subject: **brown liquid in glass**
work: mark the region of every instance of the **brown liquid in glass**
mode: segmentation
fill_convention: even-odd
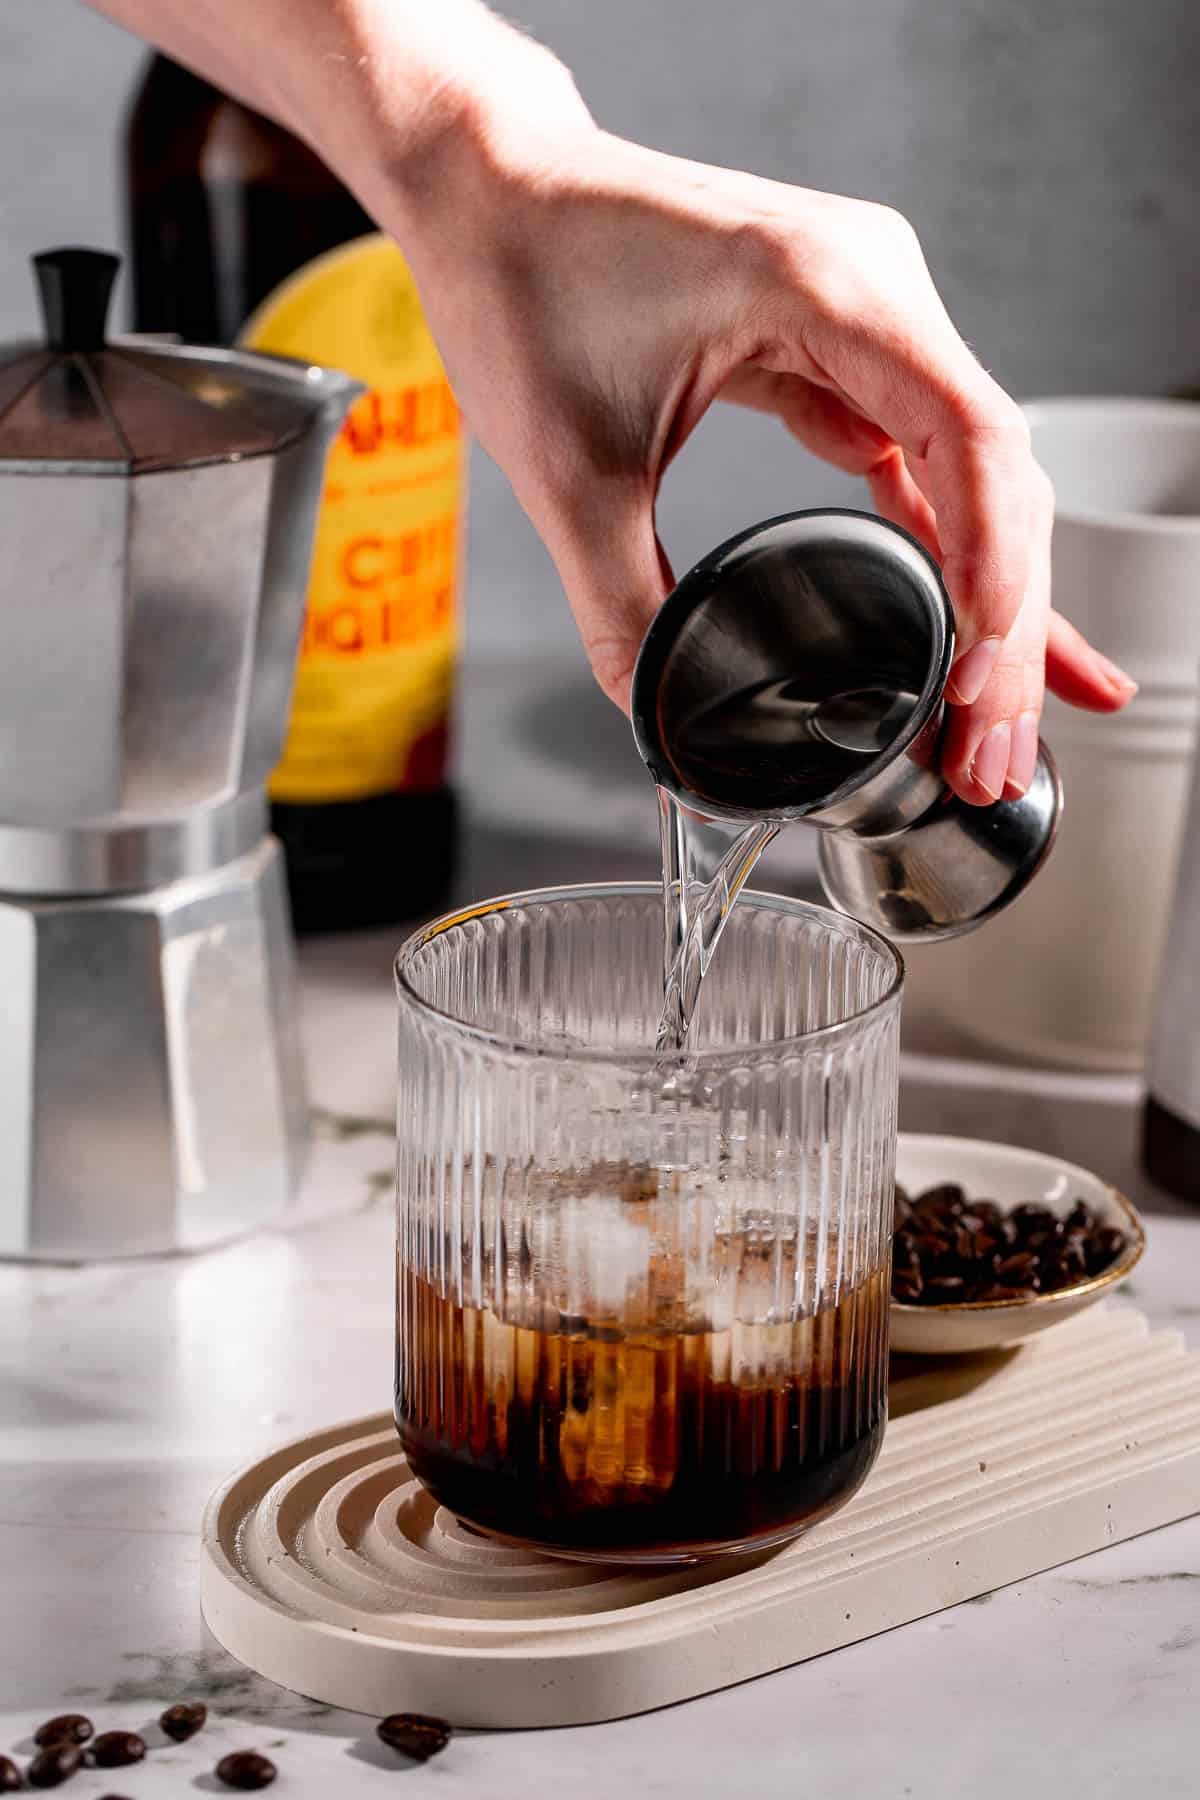
[[[717,1550],[762,1548],[790,1537],[842,1503],[861,1484],[879,1449],[885,1421],[888,1272],[881,1269],[836,1304],[793,1322],[682,1329],[598,1319],[542,1318],[535,1324],[508,1324],[491,1310],[443,1299],[424,1279],[400,1268],[396,1417],[411,1467],[438,1501],[473,1524],[509,1541],[579,1557],[622,1561],[687,1559]]]
[[[879,1449],[885,1423],[889,1265],[816,1311],[772,1323],[732,1321],[718,1329],[669,1303],[640,1318],[590,1308],[587,1317],[568,1317],[520,1298],[501,1312],[447,1297],[402,1262],[399,1269],[396,1420],[412,1470],[440,1503],[475,1526],[509,1542],[585,1559],[661,1562],[771,1546],[797,1534],[843,1503],[865,1479]],[[701,985],[737,897],[779,827],[767,820],[737,827],[697,818],[660,788],[664,923],[664,1003],[656,1041],[663,1078],[686,1059],[688,1033]],[[821,1283],[795,1261],[812,1250],[794,1240],[770,1245],[774,1294],[820,1291]],[[755,1287],[753,1264],[763,1248],[729,1236],[714,1245],[715,1259],[747,1291]],[[651,1270],[651,1289],[668,1294],[678,1287],[678,1270]],[[756,1321],[779,1313],[759,1284]],[[855,739],[839,752],[861,758],[879,745]]]

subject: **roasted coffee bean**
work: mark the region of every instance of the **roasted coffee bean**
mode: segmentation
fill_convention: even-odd
[[[216,1764],[215,1775],[225,1785],[242,1791],[252,1791],[264,1788],[273,1782],[277,1773],[275,1765],[266,1757],[256,1751],[240,1751],[227,1754]]]
[[[386,1717],[377,1725],[377,1735],[384,1744],[417,1761],[424,1762],[445,1748],[452,1734],[452,1728],[446,1720],[413,1713],[398,1713]]]
[[[952,1240],[954,1253],[960,1262],[971,1262],[975,1260],[974,1232],[960,1224],[955,1229]]]
[[[22,1777],[18,1767],[8,1756],[0,1754],[0,1793],[18,1791],[22,1785]]]
[[[207,1719],[207,1707],[202,1703],[179,1702],[169,1707],[160,1715],[158,1722],[160,1727],[169,1738],[178,1743],[185,1742],[203,1727]]]
[[[50,1718],[34,1732],[34,1743],[39,1747],[46,1747],[62,1742],[85,1744],[93,1735],[94,1728],[90,1719],[80,1713],[65,1713]]]
[[[1096,1233],[1093,1241],[1095,1246],[1095,1265],[1098,1272],[1119,1258],[1125,1249],[1127,1240],[1123,1231],[1112,1227],[1106,1227]]]
[[[939,1276],[926,1283],[922,1297],[926,1303],[936,1305],[957,1303],[964,1300],[966,1283],[961,1276]]]
[[[981,1226],[994,1230],[1000,1225],[1004,1216],[1003,1211],[995,1202],[984,1199],[973,1199],[970,1203],[970,1208],[973,1215],[978,1218]]]
[[[969,1199],[958,1184],[943,1183],[911,1198],[897,1188],[897,1214],[893,1240],[893,1295],[903,1303],[948,1304],[980,1300],[1012,1299],[1064,1290],[1108,1267],[1126,1248],[1126,1234],[1112,1227],[1102,1227],[1086,1203],[1077,1200],[1063,1218],[1041,1204],[1026,1201],[1005,1213],[994,1200]]]
[[[83,1751],[79,1744],[65,1740],[58,1740],[41,1749],[28,1766],[26,1773],[30,1786],[43,1789],[58,1787],[76,1774],[82,1765]]]
[[[134,1732],[117,1729],[101,1733],[90,1746],[90,1759],[97,1767],[106,1768],[124,1767],[142,1761],[146,1752],[146,1745],[141,1736]]]
[[[1015,1286],[1026,1285],[1038,1277],[1038,1258],[1029,1252],[1019,1252],[997,1260],[994,1269],[996,1280],[1006,1285]]]
[[[997,1233],[983,1224],[973,1230],[960,1229],[956,1242],[959,1256],[963,1261],[980,1264],[990,1269],[990,1260],[1000,1247],[1000,1240]]]
[[[1044,1259],[1040,1266],[1040,1277],[1042,1292],[1056,1292],[1073,1285],[1080,1280],[1086,1277],[1086,1267],[1067,1256],[1063,1255],[1052,1259]]]
[[[914,1203],[917,1210],[926,1211],[945,1209],[959,1209],[966,1204],[965,1190],[958,1184],[947,1183],[939,1185],[923,1191]]]
[[[1062,1223],[1057,1216],[1044,1207],[1029,1203],[1023,1203],[1012,1209],[1010,1216],[1023,1238],[1028,1238],[1033,1232],[1049,1232],[1053,1235],[1062,1228]]]

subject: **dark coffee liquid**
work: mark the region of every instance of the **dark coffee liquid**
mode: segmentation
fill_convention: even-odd
[[[880,1446],[885,1421],[888,1272],[882,1269],[837,1303],[795,1322],[676,1330],[558,1317],[527,1324],[508,1324],[490,1310],[456,1304],[402,1266],[400,1273],[396,1414],[401,1440],[414,1471],[438,1501],[473,1525],[513,1542],[568,1555],[625,1561],[685,1559],[720,1549],[765,1547],[794,1535],[843,1502],[864,1479]]]

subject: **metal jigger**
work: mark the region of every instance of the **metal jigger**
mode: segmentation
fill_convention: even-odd
[[[953,794],[937,771],[944,688],[953,657],[953,615],[936,564],[910,536],[874,516],[847,510],[797,512],[757,525],[724,543],[686,574],[665,601],[643,643],[633,678],[632,715],[638,749],[658,784],[696,814],[737,823],[807,821],[822,830],[819,857],[822,882],[833,905],[899,942],[926,942],[970,931],[1018,896],[1051,849],[1063,800],[1054,760],[1042,744],[1030,790],[1019,799],[973,808]]]

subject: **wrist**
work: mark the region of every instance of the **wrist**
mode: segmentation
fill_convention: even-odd
[[[477,0],[440,0],[434,9],[405,0],[350,0],[343,14],[349,39],[336,55],[317,53],[301,83],[305,134],[411,256],[419,257],[425,245],[502,210],[505,198],[544,180],[557,162],[567,160],[571,141],[597,131],[566,67],[550,52],[501,21]]]

